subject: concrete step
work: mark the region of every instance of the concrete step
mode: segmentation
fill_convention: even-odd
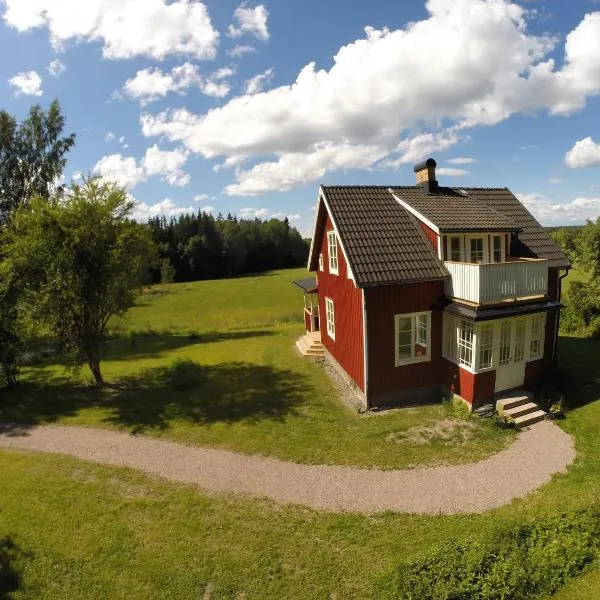
[[[320,344],[318,345],[314,343],[315,340],[309,336],[303,336],[296,341],[296,347],[302,356],[316,358],[324,357],[325,353],[323,346]]]
[[[521,428],[524,427],[529,426],[545,419],[547,415],[543,410],[537,410],[537,411],[520,416],[514,419],[517,426]]]
[[[496,407],[498,412],[501,413],[506,410],[527,404],[531,401],[531,395],[527,394],[519,394],[516,395],[499,399],[496,402]]]
[[[516,419],[518,417],[532,413],[540,410],[539,406],[533,402],[527,402],[527,403],[509,408],[507,409],[503,409],[502,413],[510,416]]]

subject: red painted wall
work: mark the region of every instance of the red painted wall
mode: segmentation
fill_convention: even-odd
[[[437,256],[438,250],[438,235],[429,227],[423,222],[419,221],[419,224],[426,237],[432,246]]]
[[[453,391],[475,407],[493,398],[495,391],[495,382],[496,374],[495,370],[488,371],[478,374],[474,374],[460,367],[454,363],[442,357],[442,364],[441,368],[442,378],[441,384],[451,390],[453,385]]]
[[[431,282],[411,283],[369,288],[365,289],[365,296],[367,311],[368,397],[375,402],[377,397],[409,389],[440,384],[440,374],[442,335],[442,311],[438,306],[443,297],[443,281]],[[394,315],[416,312],[432,310],[431,353],[431,361],[417,364],[395,367],[395,340]]]
[[[348,270],[341,246],[338,239],[338,275],[329,274],[329,258],[327,240],[327,232],[333,231],[333,225],[328,214],[320,243],[321,251],[323,255],[324,270],[319,272],[319,300],[321,341],[332,356],[348,374],[360,389],[364,391],[363,319],[362,300],[362,293],[348,277]],[[335,325],[335,340],[329,337],[327,330],[325,298],[327,297],[334,301]]]

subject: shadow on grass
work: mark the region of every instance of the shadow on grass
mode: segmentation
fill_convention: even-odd
[[[10,537],[0,538],[0,600],[9,600],[13,597],[13,593],[19,590],[22,584],[22,578],[20,573],[16,568],[14,564],[15,560],[22,552],[18,546],[14,543]]]
[[[565,394],[568,406],[572,408],[578,408],[600,399],[600,341],[590,340],[576,337],[560,336],[558,350],[558,364],[561,371],[566,373]]]
[[[262,420],[283,420],[288,416],[296,413],[296,408],[303,403],[312,389],[307,378],[293,371],[240,362],[230,362],[212,366],[200,366],[201,376],[198,384],[191,389],[179,391],[173,388],[168,367],[149,369],[135,376],[120,379],[113,385],[101,390],[70,384],[64,381],[37,383],[26,382],[4,392],[0,404],[0,421],[5,435],[26,435],[27,426],[54,422],[62,417],[73,416],[83,409],[96,407],[105,410],[104,422],[124,427],[133,433],[139,433],[149,429],[167,429],[175,419],[205,425],[219,423],[256,422]]]

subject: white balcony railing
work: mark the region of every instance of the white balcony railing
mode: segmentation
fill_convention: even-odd
[[[481,305],[546,295],[548,290],[548,261],[535,259],[519,259],[501,263],[478,264],[448,261],[444,263],[451,275],[451,279],[446,282],[445,293],[449,297],[465,300],[471,303]]]

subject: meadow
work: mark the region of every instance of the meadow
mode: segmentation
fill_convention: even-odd
[[[375,583],[399,562],[451,539],[475,539],[491,529],[533,520],[593,503],[600,498],[600,343],[562,336],[559,351],[571,409],[559,425],[575,437],[579,458],[568,472],[523,500],[482,515],[428,517],[387,513],[370,516],[322,513],[259,499],[203,495],[193,488],[161,482],[130,470],[94,465],[63,457],[0,451],[0,574],[0,594],[12,598],[229,598],[234,599],[377,598]],[[427,443],[412,444],[398,435],[417,425],[431,425],[454,416],[447,404],[362,417],[345,406],[321,366],[299,358],[292,344],[301,331],[302,296],[289,282],[305,273],[292,270],[228,281],[216,281],[151,288],[124,320],[115,323],[104,367],[110,386],[104,393],[90,388],[85,370],[75,374],[53,360],[26,368],[20,389],[1,393],[0,421],[54,422],[104,427],[310,463],[336,463],[393,468],[474,460],[510,444],[511,436],[482,421],[468,439],[429,439]],[[153,375],[176,358],[191,358],[203,364],[206,377],[196,391],[175,392]],[[557,600],[589,600],[600,586],[600,572],[592,571],[557,593]]]

